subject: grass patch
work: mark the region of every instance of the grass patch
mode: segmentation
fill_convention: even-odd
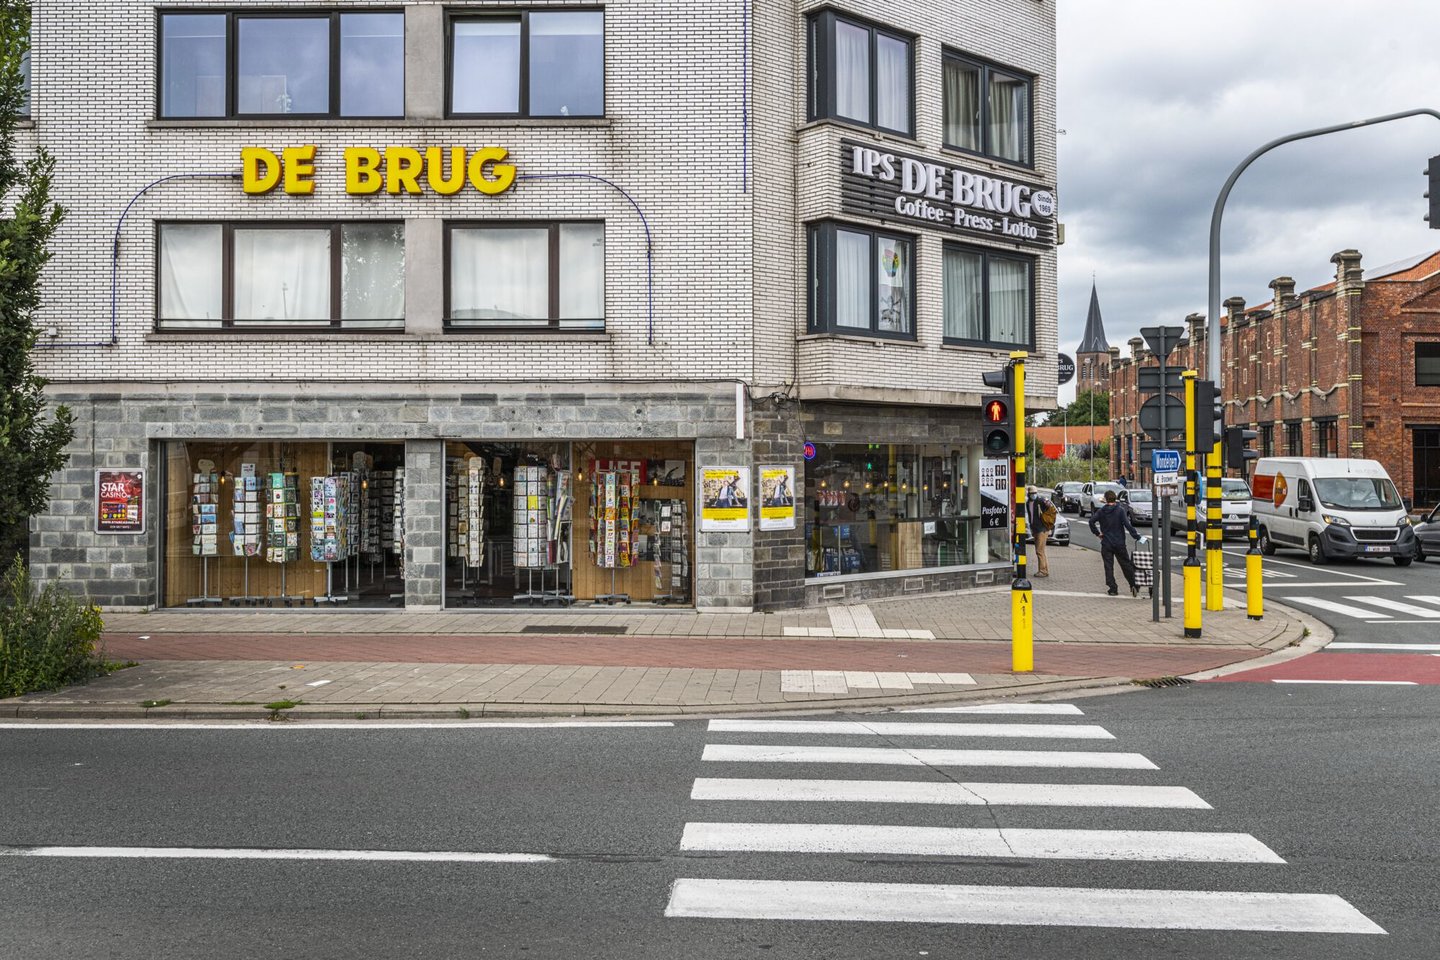
[[[460,719],[468,719],[471,717],[471,713],[466,707],[460,707],[457,712]]]
[[[131,661],[103,661],[102,668],[106,675],[125,669],[135,667],[139,665],[137,661],[129,660]]]
[[[158,699],[154,700],[146,700],[141,702],[140,706],[147,708],[154,708],[163,707],[171,704],[173,701],[169,699]]]
[[[37,588],[25,566],[17,559],[0,578],[0,699],[86,682],[107,672],[99,646],[103,623],[99,609],[82,601],[53,580]]]
[[[271,702],[263,705],[264,709],[270,711],[269,719],[273,721],[278,721],[284,718],[284,712],[298,706],[303,701],[285,699]]]

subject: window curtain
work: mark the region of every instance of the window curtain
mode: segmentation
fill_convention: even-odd
[[[910,333],[910,300],[911,268],[908,243],[900,239],[881,236],[877,238],[877,281],[879,297],[878,330],[890,332]]]
[[[342,257],[341,320],[370,321],[404,321],[404,229],[401,224],[377,224],[347,224],[342,227]]]
[[[871,298],[870,236],[843,230],[836,230],[835,323],[837,327],[871,329]]]
[[[559,226],[559,320],[561,326],[570,328],[603,327],[605,312],[604,296],[605,288],[605,232],[603,223],[566,223]]]
[[[990,129],[991,153],[995,156],[1021,163],[1029,163],[1029,85],[1026,81],[992,72],[990,76]]]
[[[160,289],[159,320],[164,321],[211,321],[218,325],[222,317],[222,227],[218,224],[164,224],[160,229]]]
[[[910,44],[884,35],[878,35],[876,72],[877,86],[877,125],[889,129],[909,132],[911,128],[910,103]]]
[[[998,343],[1013,344],[1028,344],[1029,310],[1029,265],[1021,261],[993,258],[990,262],[990,339]]]
[[[451,235],[451,320],[484,320],[492,323],[530,325],[549,321],[549,230],[543,228],[471,228],[454,230]]]
[[[971,340],[984,340],[982,259],[979,255],[948,248],[944,254],[943,280],[944,292],[944,337]]]
[[[865,123],[870,123],[870,30],[837,20],[835,24],[835,71],[836,113],[841,117]]]
[[[979,71],[976,67],[948,59],[944,65],[943,77],[945,140],[948,145],[979,152],[982,148],[980,137],[980,82]]]
[[[330,321],[330,229],[265,229],[234,229],[233,241],[235,321]]]

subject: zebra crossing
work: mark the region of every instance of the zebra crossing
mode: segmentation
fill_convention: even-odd
[[[1407,595],[1398,599],[1374,595],[1341,595],[1335,598],[1285,594],[1280,599],[1287,604],[1295,604],[1371,623],[1391,621],[1406,622],[1440,620],[1440,595]]]
[[[1156,764],[1138,753],[1103,748],[1117,739],[1072,704],[1008,704],[919,709],[877,720],[711,719],[690,799],[704,815],[684,824],[679,849],[694,855],[726,855],[723,877],[682,876],[672,886],[664,915],[671,918],[773,921],[889,922],[1376,935],[1387,931],[1335,894],[1275,892],[1269,888],[1287,861],[1251,834],[1204,829],[1209,803],[1185,786],[1145,781],[1162,777]],[[1257,872],[1247,890],[1151,889],[1147,886],[1010,885],[1004,864],[1024,860],[1038,884],[1063,861],[1110,861],[1137,865],[1132,869],[1199,869],[1191,865],[1222,864]],[[883,871],[886,861],[865,858],[906,857],[964,880],[993,875],[997,883],[896,882]],[[906,811],[957,820],[968,806],[991,814],[985,826],[918,825],[903,822]],[[1136,812],[1181,819],[1177,825],[1202,829],[1135,829]],[[752,856],[783,857],[785,879],[760,878]],[[994,776],[963,781],[953,768],[1017,769],[1016,781]],[[930,779],[904,779],[900,770],[886,777],[876,768],[923,767],[934,773]],[[972,746],[904,746],[915,738],[978,741]],[[1027,826],[1003,826],[1000,807],[1024,815]],[[844,880],[815,878],[837,860],[844,863]],[[1067,782],[1080,775],[1093,782]]]

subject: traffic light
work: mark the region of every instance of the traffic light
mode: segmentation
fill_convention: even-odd
[[[1208,453],[1214,445],[1223,439],[1223,400],[1216,389],[1213,381],[1196,380],[1194,384],[1194,407],[1192,411],[1195,448],[1198,453]]]
[[[981,403],[983,447],[986,454],[992,457],[1009,456],[1013,452],[1013,426],[1011,406],[1012,400],[1008,394],[991,394],[982,397]]]
[[[1424,196],[1428,201],[1428,212],[1425,218],[1431,229],[1440,229],[1440,156],[1431,157],[1425,172],[1427,178],[1428,188]]]
[[[982,380],[984,385],[993,389],[1003,390],[1007,397],[1013,394],[1013,367],[1009,364],[997,371],[982,373]]]
[[[1250,448],[1249,444],[1259,436],[1256,431],[1239,426],[1225,427],[1224,436],[1224,444],[1225,464],[1227,468],[1245,473],[1247,462],[1259,458],[1259,452]]]

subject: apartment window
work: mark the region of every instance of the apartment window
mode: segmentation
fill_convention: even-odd
[[[1285,422],[1286,448],[1286,454],[1290,456],[1304,456],[1302,440],[1302,422]]]
[[[947,343],[989,346],[1028,346],[1032,341],[1034,309],[1034,260],[947,243],[944,250],[943,272],[944,302],[944,338]]]
[[[1338,443],[1338,422],[1334,419],[1316,420],[1314,425],[1316,457],[1335,457],[1339,456]]]
[[[1029,166],[1033,164],[1032,79],[1022,74],[954,53],[946,52],[943,61],[944,141],[947,146],[973,153]]]
[[[908,136],[913,136],[914,44],[913,38],[824,10],[811,18],[809,27],[810,85],[809,119],[836,118]]]
[[[569,222],[549,223],[507,222],[447,225],[447,323],[451,328],[470,329],[549,328],[567,330],[595,330],[605,328],[605,226],[603,222]]]
[[[1264,424],[1259,427],[1259,437],[1260,455],[1267,458],[1275,456],[1274,439],[1274,424]]]
[[[1417,386],[1440,386],[1440,342],[1422,342],[1415,344],[1415,381]]]
[[[20,63],[21,85],[21,100],[18,113],[19,117],[28,118],[31,114],[31,60],[30,53],[27,49],[21,56]]]
[[[253,330],[333,328],[370,330],[404,328],[404,225],[387,222],[340,223],[248,222],[240,223],[169,222],[158,225],[157,328],[162,330],[193,329],[238,329]]]
[[[457,16],[449,21],[449,58],[448,109],[450,116],[594,117],[604,114],[604,14],[599,10],[558,10],[550,11],[523,11],[505,15]]]
[[[821,223],[810,227],[810,328],[812,332],[848,333],[907,339],[914,339],[915,291],[912,238],[843,224]]]
[[[256,117],[282,115],[310,118],[337,117],[399,117],[404,115],[404,14],[397,12],[305,12],[289,13],[165,13],[160,15],[160,117],[167,118]]]

